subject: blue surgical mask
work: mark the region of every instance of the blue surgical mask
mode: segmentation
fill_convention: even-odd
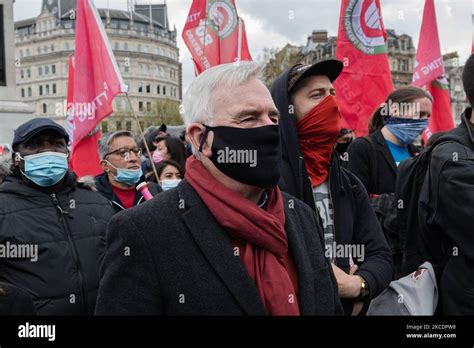
[[[161,186],[164,192],[174,188],[178,186],[179,182],[181,182],[181,179],[165,179],[161,181]]]
[[[48,187],[53,186],[63,179],[68,170],[68,155],[63,153],[55,152],[45,152],[23,157],[17,152],[17,158],[24,160],[24,166],[25,172],[21,172],[25,177],[39,186],[44,187]]]
[[[405,145],[412,144],[419,135],[427,128],[428,124],[428,119],[418,120],[392,117],[388,116],[385,122],[385,125],[387,128],[395,137],[400,143]]]
[[[118,168],[114,166],[108,161],[107,161],[111,166],[117,170],[117,175],[115,176],[115,180],[119,182],[123,183],[129,186],[132,186],[140,181],[141,176],[142,177],[143,173],[141,168],[137,169],[132,169]]]

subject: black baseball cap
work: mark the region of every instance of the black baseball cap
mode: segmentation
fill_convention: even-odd
[[[341,73],[343,69],[343,64],[341,61],[334,59],[328,59],[317,63],[312,65],[308,65],[298,64],[294,66],[290,69],[288,81],[288,92],[292,91],[297,83],[301,81],[307,77],[317,75],[324,75],[328,77],[331,83],[336,80]]]
[[[60,137],[65,139],[67,144],[69,141],[69,136],[65,129],[60,125],[52,120],[47,118],[35,118],[28,121],[18,127],[14,132],[14,138],[12,144],[12,148],[16,148],[17,145],[25,143],[41,132],[48,130],[53,130],[57,132]]]

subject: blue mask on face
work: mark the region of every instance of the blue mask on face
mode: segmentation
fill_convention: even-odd
[[[43,187],[48,187],[53,186],[63,179],[68,170],[67,154],[55,152],[45,152],[26,156],[23,158],[17,153],[18,158],[23,159],[25,171],[23,174],[26,178],[33,182],[37,185]]]
[[[134,184],[138,183],[143,174],[142,170],[141,168],[137,169],[130,169],[118,168],[114,166],[108,161],[107,161],[111,166],[117,170],[117,175],[115,176],[115,180],[119,182],[123,183],[129,186],[133,186]]]
[[[177,186],[181,180],[182,179],[165,179],[161,181],[161,186],[164,192],[171,189],[177,187]]]
[[[418,120],[402,118],[398,118],[390,116],[386,118],[385,125],[389,131],[393,134],[400,143],[405,145],[412,144],[415,140],[424,130],[428,125],[428,119]]]

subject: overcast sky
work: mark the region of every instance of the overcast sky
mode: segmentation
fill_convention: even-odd
[[[237,8],[240,16],[245,20],[249,47],[254,60],[261,59],[263,48],[283,47],[287,43],[298,45],[304,45],[310,32],[315,29],[327,29],[330,35],[337,35],[341,0],[236,0]],[[474,0],[435,0],[439,34],[442,53],[453,51],[458,51],[460,59],[462,65],[470,54],[472,38],[472,13]],[[395,29],[397,33],[405,33],[413,37],[415,46],[417,46],[422,17],[424,0],[381,0],[382,12],[385,27],[389,29]],[[178,32],[178,45],[180,49],[180,59],[183,64],[183,93],[194,78],[194,70],[189,52],[182,41],[181,34],[192,0],[167,0],[170,25],[176,25]],[[42,0],[16,0],[14,7],[14,18],[17,20],[34,17],[40,13]],[[127,9],[127,0],[109,0],[110,8]],[[95,0],[96,7],[107,7],[107,0]],[[149,4],[149,0],[142,0],[137,2]],[[154,3],[160,3],[164,0],[150,0]]]

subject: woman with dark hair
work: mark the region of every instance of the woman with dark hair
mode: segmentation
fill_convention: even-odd
[[[418,154],[418,149],[412,144],[428,125],[428,119],[432,110],[432,96],[424,90],[417,87],[407,86],[394,91],[389,95],[386,101],[375,111],[369,124],[369,136],[355,139],[349,147],[344,165],[354,173],[361,180],[370,196],[372,205],[375,211],[391,250],[394,264],[394,278],[397,279],[404,275],[401,267],[404,247],[403,240],[397,231],[387,227],[396,214],[395,195],[394,195],[399,162]]]
[[[401,161],[417,154],[419,150],[412,144],[428,125],[428,119],[432,110],[432,96],[423,89],[412,86],[406,86],[393,91],[388,97],[385,103],[380,106],[374,113],[369,124],[369,136],[355,139],[348,149],[348,155],[344,165],[360,178],[369,194],[376,195],[394,192],[398,165]]]
[[[157,166],[158,181],[164,192],[170,189],[175,188],[184,177],[184,174],[181,166],[176,162],[172,160],[162,160]]]
[[[184,171],[185,165],[185,160],[186,160],[184,143],[180,139],[176,137],[168,136],[167,137],[157,136],[153,142],[153,145],[156,147],[152,155],[155,163],[156,164],[160,163],[163,160],[172,160],[179,164],[179,165]]]

